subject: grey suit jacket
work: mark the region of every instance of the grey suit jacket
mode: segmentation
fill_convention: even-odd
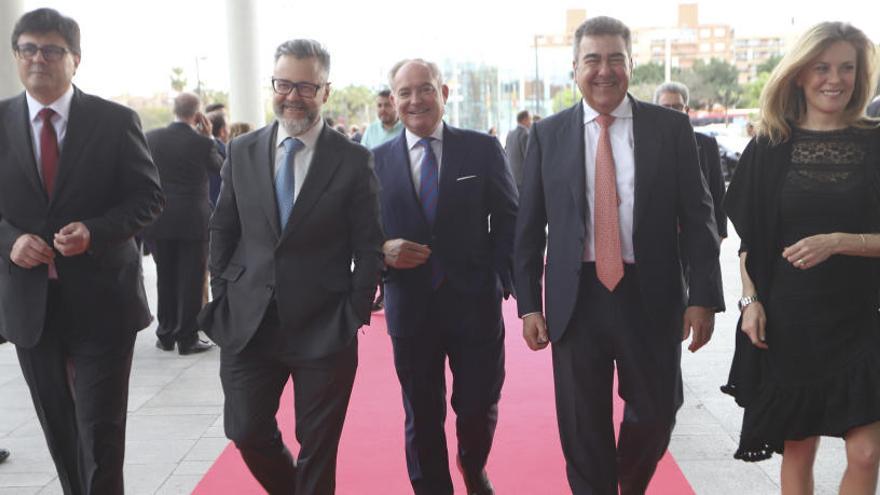
[[[129,339],[132,333],[149,325],[150,315],[143,284],[140,255],[132,237],[157,217],[162,209],[164,199],[159,186],[158,174],[149,154],[137,115],[129,109],[75,89],[53,193],[50,200],[44,189],[34,156],[25,94],[0,102],[0,205],[0,334],[18,346],[28,348],[37,344],[45,327],[48,275],[46,264],[25,270],[10,261],[12,245],[24,233],[40,235],[51,247],[53,234],[69,223],[81,220],[88,228],[91,236],[90,249],[81,255],[66,257],[56,253],[55,261],[60,289],[68,305],[66,332],[99,345],[118,339]]]
[[[520,124],[507,135],[505,149],[515,183],[518,189],[522,187],[523,171],[523,164],[525,157],[529,133],[529,129]]]
[[[670,331],[680,330],[685,305],[707,306],[722,310],[724,305],[719,262],[719,243],[710,196],[699,166],[693,132],[686,115],[630,98],[633,106],[633,125],[635,172],[633,244],[641,291],[641,303],[657,324]],[[514,272],[519,315],[544,311],[552,342],[560,339],[566,330],[576,303],[585,240],[590,233],[585,230],[586,208],[583,106],[580,100],[575,106],[542,120],[531,129],[516,229]],[[690,269],[689,292],[686,296],[679,254],[679,242],[686,243]],[[546,270],[546,292],[542,297],[542,281]]]
[[[312,162],[285,229],[279,226],[273,176],[276,123],[235,139],[228,146],[220,197],[210,223],[210,266],[213,300],[200,315],[201,327],[226,351],[240,353],[255,334],[271,300],[276,300],[282,331],[287,332],[302,358],[317,358],[331,354],[348,345],[359,327],[369,322],[371,305],[381,267],[383,237],[379,220],[377,181],[372,169],[370,152],[325,125],[318,139]]]

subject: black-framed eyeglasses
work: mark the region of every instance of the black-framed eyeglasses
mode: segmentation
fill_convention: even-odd
[[[286,96],[295,90],[297,95],[306,98],[314,98],[321,87],[329,84],[330,83],[316,84],[305,82],[294,82],[283,79],[272,78],[272,83],[273,91],[277,94]]]
[[[70,51],[63,47],[55,45],[47,45],[39,46],[33,43],[25,43],[21,44],[16,44],[15,51],[20,58],[29,59],[33,58],[38,52],[42,54],[43,58],[47,61],[54,62],[61,60]]]

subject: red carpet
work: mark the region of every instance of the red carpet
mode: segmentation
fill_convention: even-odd
[[[544,494],[553,495],[569,493],[555,418],[550,349],[536,353],[527,349],[521,337],[521,325],[515,313],[513,300],[505,302],[505,316],[507,332],[507,375],[503,390],[495,441],[487,469],[498,494]],[[372,326],[359,336],[359,368],[340,446],[337,493],[341,495],[412,494],[406,472],[403,441],[403,410],[399,388],[392,361],[391,345],[386,332],[384,316],[380,313],[373,315]],[[202,495],[233,494],[258,494],[263,492],[246,468],[234,446],[230,443],[193,492]],[[661,462],[648,493],[652,495],[689,495],[695,493],[668,453]],[[279,414],[279,422],[285,439],[296,454],[292,392],[288,384]],[[454,414],[450,407],[447,419],[447,437],[453,461],[455,445]],[[451,467],[456,493],[464,493],[463,484],[453,464]],[[615,422],[619,423],[622,414],[621,407],[615,407]]]

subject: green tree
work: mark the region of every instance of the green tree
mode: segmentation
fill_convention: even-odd
[[[770,74],[769,72],[761,72],[754,81],[747,83],[743,89],[743,93],[740,102],[740,106],[747,108],[757,108],[759,105],[759,101],[761,93],[769,78]]]
[[[771,73],[782,59],[782,55],[774,55],[764,62],[758,65],[756,70],[759,75],[764,72]]]
[[[576,103],[581,95],[573,88],[558,91],[552,98],[552,111],[555,113],[570,107]]]
[[[631,80],[631,84],[635,85],[646,84],[657,86],[665,81],[665,64],[661,64],[653,62],[645,64],[639,65],[633,68]]]
[[[327,102],[323,107],[323,112],[324,116],[333,118],[338,123],[341,121],[349,125],[366,123],[372,120],[372,110],[375,104],[375,93],[369,88],[365,86],[348,86],[343,88],[333,89]]]
[[[136,111],[141,119],[143,130],[146,131],[166,126],[173,120],[172,109],[165,107],[143,107],[136,109]]]
[[[171,86],[174,91],[180,92],[184,90],[187,83],[187,79],[184,73],[183,68],[179,67],[174,67],[171,69],[170,82]]]
[[[690,107],[695,108],[710,108],[715,104],[720,104],[726,108],[735,105],[739,100],[742,90],[738,83],[738,69],[733,65],[718,59],[713,59],[706,63],[701,60],[697,61],[691,70],[684,70],[680,72],[680,81],[687,85],[690,90]]]

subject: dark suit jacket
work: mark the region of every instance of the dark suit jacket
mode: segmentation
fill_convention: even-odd
[[[199,134],[186,123],[176,122],[166,127],[148,132],[146,138],[154,161],[158,170],[163,191],[166,197],[165,209],[156,222],[144,230],[143,237],[150,239],[171,239],[208,240],[207,228],[211,210],[208,191],[210,173],[218,173],[222,165],[222,160],[212,139]]]
[[[635,171],[633,243],[642,297],[647,312],[661,325],[680,329],[685,304],[724,309],[719,261],[719,245],[711,199],[699,167],[693,131],[686,115],[630,98],[633,106],[633,127]],[[525,164],[525,173],[516,231],[515,275],[519,315],[544,311],[552,341],[560,340],[567,327],[577,300],[585,239],[592,234],[585,231],[586,203],[583,108],[580,100],[575,106],[543,120],[532,127]],[[682,269],[679,259],[679,242],[685,243],[690,265],[689,293],[686,298]],[[542,281],[546,246],[546,309],[542,303]]]
[[[214,299],[203,311],[200,319],[203,329],[226,351],[239,353],[255,334],[271,300],[276,299],[282,329],[289,332],[303,358],[324,357],[348,345],[359,327],[368,323],[382,258],[381,250],[382,238],[378,209],[378,185],[371,167],[370,152],[326,126],[322,129],[310,167],[287,224],[283,231],[279,225],[273,175],[277,123],[237,138],[229,144],[220,197],[210,223],[210,273]]]
[[[396,138],[374,149],[377,175],[382,186],[381,201],[382,222],[387,239],[402,238],[430,246],[433,259],[443,268],[445,282],[464,294],[481,294],[487,291],[513,293],[512,272],[512,250],[517,201],[517,192],[497,138],[484,134],[444,125],[437,212],[433,231],[428,224],[414,188],[405,131]],[[421,327],[431,293],[429,264],[403,270],[388,268],[385,280],[386,315],[390,334],[402,337]]]
[[[717,140],[711,136],[696,132],[695,135],[698,153],[701,169],[708,186],[713,202],[714,212],[718,234],[721,238],[727,237],[727,220],[723,205],[725,190],[725,186]]]
[[[528,141],[529,129],[521,125],[517,125],[507,136],[505,148],[515,183],[518,189],[522,187],[523,171],[523,162],[525,157]]]
[[[106,340],[142,329],[150,323],[150,315],[143,286],[140,254],[133,239],[134,235],[158,216],[163,204],[157,171],[150,157],[137,115],[129,109],[75,89],[52,199],[48,200],[38,173],[34,156],[25,94],[0,102],[0,214],[0,334],[19,346],[30,348],[40,340],[44,325],[48,282],[47,265],[25,270],[10,262],[10,253],[16,238],[25,233],[38,234],[52,246],[53,234],[69,223],[80,220],[88,227],[91,237],[91,248],[82,255],[66,257],[56,253],[55,261],[61,289],[73,315],[70,331]]]

